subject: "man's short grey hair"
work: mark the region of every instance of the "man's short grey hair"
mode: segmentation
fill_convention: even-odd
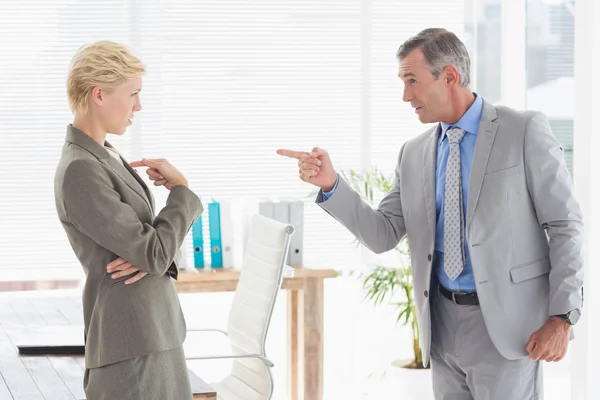
[[[442,72],[444,67],[448,65],[452,65],[456,67],[459,73],[461,86],[468,87],[470,83],[470,58],[465,45],[454,33],[442,28],[430,28],[422,31],[410,38],[401,45],[397,53],[398,60],[401,60],[414,50],[421,49],[433,75],[438,79]]]

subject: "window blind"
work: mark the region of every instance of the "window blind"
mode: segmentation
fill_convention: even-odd
[[[398,75],[398,62],[395,54],[403,42],[423,29],[434,27],[445,28],[455,33],[463,40],[465,7],[463,0],[430,0],[426,2],[402,2],[400,7],[397,1],[386,0],[372,2],[371,76],[369,81],[371,97],[369,134],[371,138],[372,148],[371,165],[380,168],[386,173],[393,173],[401,146],[405,141],[422,133],[431,126],[422,124],[409,104],[403,102],[403,85]]]
[[[65,93],[65,80],[69,61],[79,46],[87,41],[103,38],[125,41],[129,40],[131,12],[126,2],[116,0],[81,2],[58,0],[53,2],[29,1],[1,1],[0,7],[0,167],[5,173],[0,199],[0,265],[2,279],[50,279],[55,276],[77,275],[80,270],[56,215],[53,191],[53,177],[66,132],[66,125],[72,121]],[[117,145],[127,154],[131,137],[125,136]]]
[[[276,156],[275,150],[281,147],[308,150],[317,145],[329,151],[337,169],[360,168],[369,160],[391,174],[401,143],[425,129],[402,101],[402,87],[397,75],[396,51],[402,40],[428,26],[445,26],[459,33],[462,25],[462,1],[429,0],[427,4],[404,1],[298,1],[160,1],[156,0],[20,2],[14,0],[0,3],[0,166],[5,173],[0,202],[0,250],[2,275],[38,279],[48,276],[81,273],[55,212],[53,178],[67,126],[72,120],[65,93],[65,81],[69,60],[83,43],[101,39],[119,40],[134,46],[148,67],[141,99],[143,108],[125,136],[107,138],[130,160],[142,157],[166,157],[186,175],[193,189],[206,203],[212,199],[281,200],[305,199],[305,263],[309,266],[343,268],[361,263],[349,232],[312,202],[315,188],[298,180],[296,162]],[[159,208],[169,193],[163,188],[153,188]]]

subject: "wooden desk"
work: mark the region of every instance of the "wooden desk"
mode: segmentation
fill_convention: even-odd
[[[338,276],[338,272],[329,269],[323,270],[304,268],[294,268],[294,276],[284,278],[282,289],[288,290],[288,340],[290,344],[289,353],[290,364],[289,391],[292,400],[323,400],[323,349],[324,279]],[[215,270],[181,271],[175,284],[179,292],[185,293],[194,292],[212,292],[235,291],[241,272],[231,269]]]
[[[20,356],[15,344],[26,334],[48,326],[56,327],[74,325],[83,325],[83,315],[81,307],[81,296],[47,295],[50,297],[41,297],[36,292],[25,296],[17,297],[9,296],[0,298],[0,399],[31,400],[85,399],[83,384],[85,365],[83,357],[59,356]],[[192,386],[197,391],[193,399],[216,400],[216,392],[194,374],[191,378]]]

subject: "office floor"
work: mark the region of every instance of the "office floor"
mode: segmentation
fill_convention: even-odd
[[[396,325],[393,309],[381,307],[374,308],[368,303],[362,301],[360,287],[356,279],[343,277],[327,281],[325,291],[325,332],[324,391],[326,400],[377,400],[398,399],[433,400],[430,371],[409,371],[389,366],[394,360],[410,358],[412,352],[410,330]],[[181,294],[181,300],[189,328],[226,327],[229,307],[233,295],[229,293],[208,293],[204,294]],[[288,400],[286,388],[287,380],[287,350],[286,295],[282,292],[275,309],[267,344],[267,355],[276,363],[273,372],[275,380],[275,400]],[[569,361],[568,357],[558,364],[544,364],[545,400],[566,400],[570,397]],[[227,373],[230,361],[191,361],[189,367],[207,382],[217,381]],[[213,354],[217,349],[227,352],[227,344],[217,335],[204,335],[189,341],[198,347],[208,346]]]

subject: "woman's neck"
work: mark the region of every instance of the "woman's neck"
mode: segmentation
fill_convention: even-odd
[[[73,126],[92,138],[92,139],[98,143],[102,146],[104,146],[107,134],[106,130],[101,127],[97,122],[86,116],[80,117],[76,115],[73,121]]]

